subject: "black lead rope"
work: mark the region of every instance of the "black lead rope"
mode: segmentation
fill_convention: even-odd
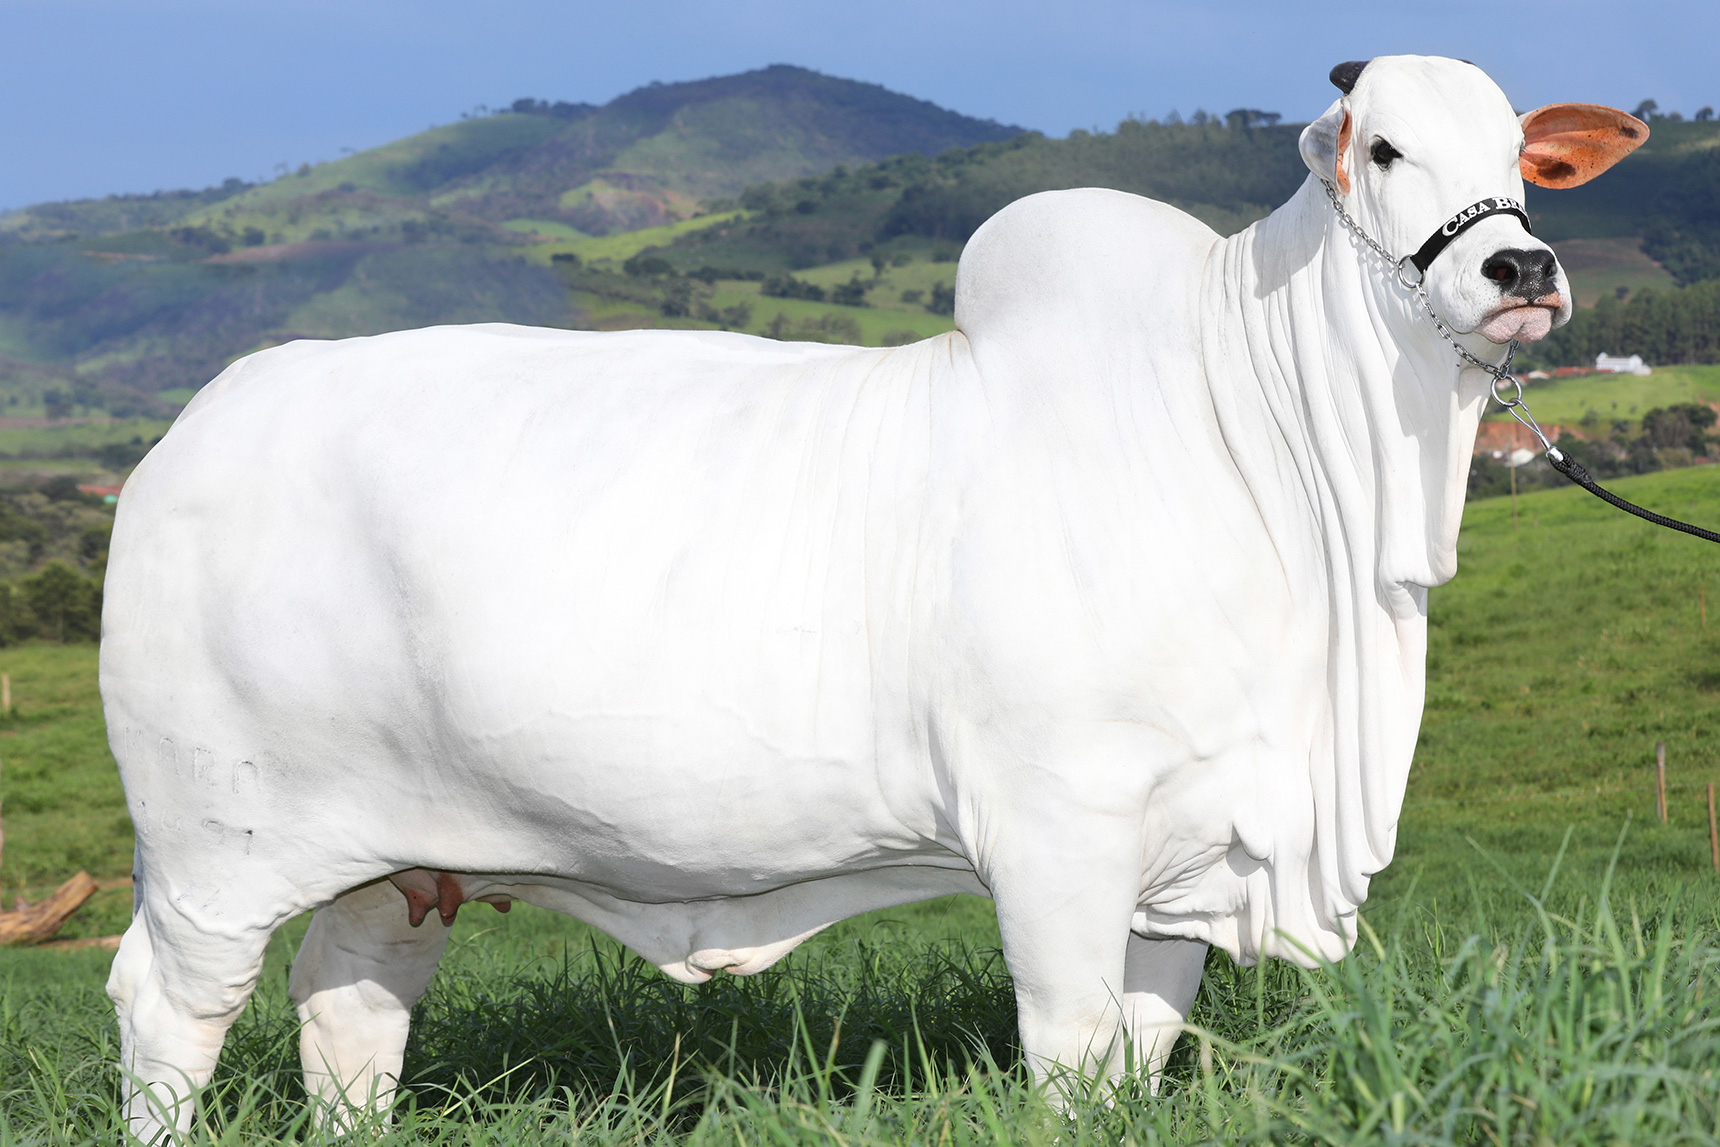
[[[1555,448],[1550,448],[1546,455],[1550,464],[1571,481],[1596,496],[1616,507],[1654,524],[1695,536],[1714,543],[1720,543],[1720,534],[1694,525],[1664,516],[1631,503],[1600,486],[1579,462]]]
[[[1546,458],[1555,470],[1577,485],[1606,502],[1645,521],[1720,544],[1720,534],[1637,506],[1600,486],[1580,463],[1551,444],[1523,401],[1521,382],[1503,367],[1483,366],[1495,375],[1491,394],[1518,422],[1528,428],[1544,447]],[[1499,384],[1509,381],[1515,389],[1515,397],[1509,400],[1499,393]]]
[[[1521,381],[1507,371],[1511,356],[1508,352],[1505,366],[1496,367],[1483,364],[1483,368],[1493,374],[1492,395],[1518,422],[1530,430],[1543,446],[1546,458],[1555,470],[1577,485],[1606,502],[1646,521],[1716,543],[1720,543],[1720,534],[1637,506],[1600,486],[1580,463],[1551,444],[1524,403]],[[1509,381],[1515,389],[1515,398],[1507,399],[1499,391],[1499,384]]]
[[[1428,266],[1457,236],[1485,218],[1501,214],[1513,215],[1530,232],[1530,222],[1520,202],[1504,195],[1481,200],[1452,215],[1414,254],[1397,258],[1369,234],[1347,213],[1333,183],[1323,180],[1327,194],[1342,224],[1356,235],[1391,267],[1399,284],[1415,296],[1439,332],[1453,347],[1461,359],[1493,376],[1492,397],[1539,440],[1552,467],[1575,484],[1608,503],[1645,521],[1719,544],[1720,534],[1637,506],[1600,486],[1582,465],[1552,445],[1523,402],[1522,382],[1509,372],[1517,344],[1513,339],[1501,364],[1490,364],[1478,358],[1459,344],[1448,326],[1434,313],[1423,284]],[[1515,397],[1507,400],[1499,391],[1500,384],[1508,382],[1516,389]],[[1407,275],[1409,266],[1417,273],[1413,280]]]

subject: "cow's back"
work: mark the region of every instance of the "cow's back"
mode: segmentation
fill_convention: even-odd
[[[321,855],[366,871],[408,864],[490,871],[547,871],[627,887],[644,898],[740,892],[838,869],[877,849],[910,848],[931,827],[901,679],[913,591],[915,523],[926,490],[927,387],[960,357],[960,335],[890,352],[774,343],[739,336],[653,332],[603,335],[489,327],[434,329],[331,344],[294,344],[241,361],[201,394],[131,478],[117,517],[104,618],[103,691],[141,845]],[[842,809],[838,825],[808,809]]]

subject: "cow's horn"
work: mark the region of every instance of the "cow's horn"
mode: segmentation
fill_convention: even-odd
[[[1370,61],[1348,61],[1334,66],[1329,74],[1330,81],[1346,95],[1351,93],[1360,75]]]

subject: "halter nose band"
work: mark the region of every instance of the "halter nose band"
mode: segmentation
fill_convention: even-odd
[[[1512,197],[1498,196],[1480,200],[1458,212],[1444,223],[1408,260],[1423,276],[1436,257],[1461,233],[1485,218],[1501,214],[1510,214],[1518,218],[1527,233],[1533,234],[1529,219],[1520,202]]]

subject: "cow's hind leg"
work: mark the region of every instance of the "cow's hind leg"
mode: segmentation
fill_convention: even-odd
[[[1181,1032],[1199,988],[1208,945],[1201,941],[1174,939],[1149,939],[1131,934],[1127,946],[1123,1006],[1137,1070],[1146,1069],[1151,1092],[1157,1095],[1164,1065]]]
[[[293,966],[289,989],[301,1019],[301,1053],[307,1093],[323,1102],[337,1123],[346,1124],[362,1112],[383,1112],[392,1102],[401,1071],[411,1009],[427,987],[445,947],[450,930],[433,915],[416,928],[410,926],[407,905],[394,885],[385,880],[347,892],[316,913]]]
[[[189,1130],[198,1093],[209,1081],[227,1032],[254,991],[273,924],[213,927],[209,920],[196,921],[171,900],[144,896],[111,966],[107,989],[117,1008],[120,1032],[124,1115],[131,1133],[146,1144],[160,1140],[169,1131]]]

